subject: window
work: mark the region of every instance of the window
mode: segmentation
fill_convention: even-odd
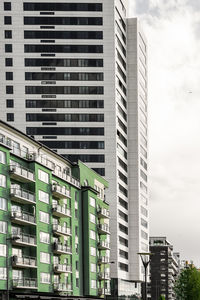
[[[67,81],[103,81],[103,73],[93,73],[95,72],[90,73],[86,73],[80,72],[82,73],[74,72],[67,72],[63,73],[59,72],[60,73],[44,72],[26,72],[25,75],[25,80],[48,80]]]
[[[119,201],[119,204],[124,208],[128,210],[128,203],[122,199],[123,198],[118,197]]]
[[[124,251],[120,249],[119,248],[119,253],[120,257],[125,258],[123,259],[128,259],[128,252]]]
[[[124,233],[128,235],[128,227],[125,226],[119,223],[119,230]]]
[[[12,44],[5,44],[5,52],[8,53],[12,53]]]
[[[8,211],[7,210],[7,200],[4,198],[0,197],[0,210]]]
[[[103,19],[100,17],[53,17],[55,16],[49,17],[35,17],[30,16],[28,17],[24,17],[24,25],[102,25],[103,23]]]
[[[12,37],[12,31],[10,30],[5,30],[4,35],[5,39],[11,39]]]
[[[13,80],[13,72],[6,72],[6,80]]]
[[[0,244],[0,256],[6,257],[6,245],[2,244]]]
[[[146,221],[142,218],[141,219],[141,225],[146,228],[148,228],[148,222]]]
[[[76,288],[79,288],[79,278],[76,278]]]
[[[39,190],[39,200],[42,202],[49,204],[49,194],[43,191]]]
[[[119,269],[123,271],[128,272],[128,265],[123,263],[119,263]]]
[[[146,186],[141,182],[140,183],[140,187],[143,192],[147,193],[148,190]]]
[[[42,232],[41,230],[40,235],[40,242],[42,243],[49,244],[50,242],[50,234],[48,233]]]
[[[147,157],[147,152],[141,145],[140,147],[140,152],[146,159]]]
[[[50,254],[49,253],[41,252],[40,253],[40,262],[43,263],[50,264]]]
[[[103,32],[101,31],[55,31],[57,30],[53,31],[44,30],[46,31],[41,30],[41,31],[29,30],[25,30],[24,33],[24,38],[27,39],[46,39],[44,38],[53,39],[103,39]]]
[[[49,284],[50,284],[50,274],[48,273],[40,273],[40,283]]]
[[[96,280],[91,280],[91,287],[92,289],[96,289],[97,288],[97,284]]]
[[[32,67],[36,66],[43,67],[103,67],[103,59],[72,59],[68,58],[64,59],[60,58],[43,58],[45,59],[37,58],[25,58],[25,64],[26,68],[28,66]],[[61,19],[63,20],[63,16]],[[73,101],[71,100],[70,100],[68,101]]]
[[[0,163],[5,164],[6,164],[6,153],[2,151],[0,151]]]
[[[6,183],[6,176],[2,174],[0,174],[0,187],[5,187],[5,189],[7,184]]]
[[[60,44],[54,45],[49,45],[29,44],[25,44],[24,47],[24,52],[27,53],[103,53],[103,46],[101,45],[58,45]]]
[[[7,233],[7,222],[1,221],[0,222],[0,233]]]
[[[13,122],[14,120],[14,113],[7,113],[7,121],[9,122]]]
[[[6,86],[6,94],[13,94],[14,88],[13,90],[13,86]]]
[[[147,181],[147,175],[141,170],[140,169],[140,174],[142,178],[146,183]]]
[[[142,206],[141,207],[141,213],[146,217],[148,217],[148,210]]]
[[[49,95],[51,94],[55,95],[60,95],[64,94],[69,95],[103,95],[104,93],[104,87],[102,86],[25,86],[25,94],[45,94]]]
[[[11,25],[12,24],[12,20],[11,16],[4,16],[4,24],[7,25]]]
[[[11,2],[4,2],[4,11],[11,11]]]
[[[141,237],[146,240],[148,240],[148,234],[142,230],[141,231]]]
[[[90,238],[94,240],[96,240],[96,232],[92,230],[90,230]]]
[[[96,256],[96,248],[92,247],[90,247],[90,253],[92,256]]]
[[[6,103],[7,108],[13,108],[14,106],[14,100],[12,99],[8,99],[7,98]]]
[[[94,198],[90,197],[90,205],[95,208],[96,206],[96,200]]]
[[[140,163],[142,167],[146,170],[147,170],[147,164],[141,157],[140,159]]]
[[[5,58],[5,66],[8,67],[13,66],[13,59],[11,58]]]
[[[66,149],[104,149],[104,142],[102,141],[43,141],[43,144],[49,147],[49,148]]]
[[[48,121],[59,122],[104,122],[104,114],[44,114],[36,113],[38,114],[31,113],[30,114],[26,114],[26,121],[29,122],[45,121],[50,122]]]
[[[128,222],[128,215],[123,212],[120,210],[118,210],[119,216],[123,221]]]
[[[38,171],[38,176],[39,180],[40,180],[48,184],[49,182],[49,174],[45,172],[40,169]]]
[[[128,247],[128,240],[120,236],[119,237],[119,243],[124,246]]]
[[[148,201],[146,197],[141,194],[140,196],[142,204],[147,205],[148,205]]]
[[[0,267],[0,280],[6,280],[7,278],[7,269],[3,267]]]
[[[49,214],[41,211],[39,213],[40,222],[46,223],[49,224]]]
[[[36,3],[38,2],[33,3],[25,2],[24,5],[24,11],[76,11],[74,12],[81,11],[102,11],[103,9],[103,7],[101,3],[47,3],[49,2],[41,3]]]
[[[95,272],[96,274],[97,269],[96,264],[92,263],[91,262],[91,267],[90,271],[93,272]]]
[[[94,223],[95,225],[96,223],[96,218],[94,214],[90,213],[90,222]]]

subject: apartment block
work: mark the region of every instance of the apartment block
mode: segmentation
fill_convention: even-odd
[[[150,237],[150,251],[152,254],[150,262],[150,278],[148,298],[149,299],[159,300],[161,295],[165,296],[165,300],[176,300],[175,296],[174,289],[175,282],[180,269],[180,254],[177,252],[173,252],[173,245],[168,241],[166,237]]]
[[[1,69],[0,78],[0,118],[14,126],[65,157],[75,162],[81,160],[98,173],[106,178],[109,183],[108,198],[110,202],[111,217],[110,221],[111,231],[111,260],[115,262],[111,267],[111,276],[113,280],[112,288],[114,296],[127,295],[132,295],[135,290],[133,282],[137,283],[143,280],[143,268],[137,252],[148,252],[149,225],[148,220],[148,114],[147,42],[137,18],[128,19],[128,0],[34,0],[11,0],[0,2],[0,65]]]
[[[102,177],[82,163],[73,164],[48,148],[0,120],[0,295],[6,295],[9,291],[10,299],[34,298],[39,300],[43,296],[47,299],[58,299],[62,296],[70,296],[70,300],[80,296],[87,300],[87,297],[100,298],[110,293],[110,243],[109,206],[107,202],[105,192],[108,184]]]

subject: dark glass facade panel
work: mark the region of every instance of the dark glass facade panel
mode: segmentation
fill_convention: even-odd
[[[9,86],[11,85],[7,86],[6,87],[6,94],[13,94],[14,90],[13,86]]]
[[[118,156],[118,162],[121,168],[127,172],[128,169],[127,164],[125,164]]]
[[[40,45],[30,44],[28,45],[24,45],[24,52],[27,53],[44,53],[42,52],[49,53],[103,53],[103,46],[101,45]]]
[[[119,269],[123,271],[128,272],[128,265],[120,262],[119,265]]]
[[[118,110],[120,114],[123,118],[126,122],[127,120],[127,115],[124,111],[120,106],[118,103]]]
[[[81,94],[87,94],[91,95],[100,94],[102,95],[104,92],[104,87],[96,86],[25,86],[25,93],[28,94],[55,94],[53,95],[60,94],[76,94],[74,95]]]
[[[92,168],[95,172],[102,176],[105,176],[105,168]]]
[[[5,44],[5,53],[12,53],[12,44]]]
[[[4,11],[11,11],[11,2],[4,2]]]
[[[49,59],[31,58],[26,58],[25,61],[25,66],[33,67],[37,66],[42,67],[103,67],[103,59],[58,59],[60,58],[54,59]]]
[[[39,113],[37,114],[32,113],[34,114],[26,114],[26,121],[46,121],[65,122],[104,122],[104,115],[102,114],[44,114]]]
[[[118,129],[117,131],[117,135],[121,142],[127,147],[127,140]]]
[[[73,162],[78,162],[80,159],[82,162],[91,163],[104,163],[105,161],[105,155],[90,155],[81,154],[77,155],[61,155]]]
[[[24,32],[24,38],[27,39],[45,39],[43,38],[52,39],[103,39],[103,32],[101,31],[32,31],[34,30],[28,31],[29,30],[25,31]]]
[[[49,148],[62,149],[104,149],[104,142],[102,141],[39,141],[41,142],[45,145],[49,147]]]
[[[128,183],[127,175],[126,177],[122,172],[118,171],[118,175],[121,180],[126,184]]]
[[[6,80],[13,80],[13,72],[7,72],[5,74],[6,76]]]
[[[13,66],[13,59],[11,58],[5,58],[5,65],[6,67],[10,67]]]
[[[124,246],[128,247],[128,240],[120,236],[119,237],[119,243]]]
[[[26,133],[29,135],[57,135],[55,136],[62,135],[70,135],[91,136],[104,136],[104,128],[84,127],[47,127],[49,128],[43,127],[27,127],[26,129]]]
[[[102,25],[103,23],[103,18],[101,17],[24,17],[24,25]]]
[[[124,132],[125,133],[127,134],[127,128],[122,121],[118,118],[118,123],[120,127]]]
[[[12,99],[7,99],[6,102],[6,107],[9,108],[13,108],[14,106],[14,100]]]
[[[12,37],[12,31],[10,30],[5,30],[4,35],[5,39],[11,39]]]
[[[117,185],[119,186],[119,189],[122,194],[127,197],[128,197],[128,192],[126,188],[124,188],[121,184]]]
[[[128,222],[128,215],[123,212],[120,210],[118,210],[119,216],[123,221]]]
[[[4,16],[4,24],[7,25],[11,25],[12,23],[12,17],[10,16]]]
[[[103,8],[101,3],[46,3],[29,2],[25,2],[24,5],[24,11],[102,11]]]
[[[124,208],[128,210],[128,203],[122,199],[123,198],[118,197],[119,201],[119,204]]]
[[[65,73],[59,72],[60,73],[46,72],[26,72],[25,75],[25,80],[47,80],[74,81],[103,81],[104,75],[103,73],[83,73],[73,72],[75,73],[69,72]]]
[[[124,233],[128,235],[128,227],[125,226],[119,223],[119,230]]]
[[[14,113],[7,113],[7,121],[9,122],[13,122],[14,120]]]
[[[28,99],[30,100],[26,100],[26,108],[104,108],[104,101],[102,100],[32,100]]]

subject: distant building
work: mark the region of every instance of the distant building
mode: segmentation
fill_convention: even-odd
[[[176,278],[179,272],[180,266],[180,254],[173,252],[173,245],[168,241],[166,237],[150,237],[150,251],[153,255],[151,256],[150,267],[150,281],[148,291],[148,299],[159,300],[161,295],[165,296],[165,300],[175,300],[175,295],[173,290]]]

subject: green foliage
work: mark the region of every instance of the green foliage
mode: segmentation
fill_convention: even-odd
[[[180,274],[175,286],[176,299],[179,300],[200,300],[200,273],[196,268],[192,267],[188,267],[188,268],[183,270]]]
[[[161,295],[159,300],[165,300],[165,296]]]

